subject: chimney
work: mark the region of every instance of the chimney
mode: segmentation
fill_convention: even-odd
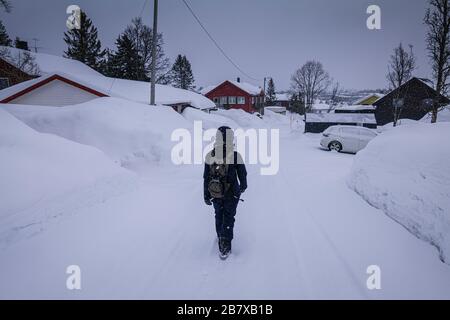
[[[240,83],[240,77],[237,77],[237,82]]]

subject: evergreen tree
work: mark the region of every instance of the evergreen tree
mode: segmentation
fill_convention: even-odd
[[[68,46],[67,51],[64,52],[66,57],[81,61],[94,69],[99,70],[102,60],[105,55],[105,50],[101,50],[101,43],[98,37],[98,33],[97,29],[83,11],[81,13],[80,28],[70,30],[64,33],[64,40]]]
[[[172,67],[169,75],[170,79],[170,83],[175,87],[188,90],[192,90],[195,89],[194,81],[194,77],[192,72],[191,65],[186,56],[178,55],[176,60]]]
[[[275,86],[272,78],[270,78],[268,84],[268,86],[266,90],[266,105],[269,106],[273,105],[276,100]]]
[[[15,48],[21,49],[23,50],[30,51],[28,46],[28,42],[20,39],[19,37],[16,37],[14,43]]]
[[[290,105],[289,110],[292,112],[299,113],[300,115],[304,115],[305,111],[305,101],[303,97],[302,97],[300,93],[293,93],[291,96],[290,101]]]
[[[127,34],[122,34],[116,41],[117,48],[116,52],[110,55],[108,62],[109,69],[108,71],[111,76],[124,79],[137,80],[142,80],[143,75],[140,66],[140,58],[133,42],[128,36]]]
[[[12,40],[10,39],[6,29],[2,21],[0,19],[0,45],[5,46],[12,46]]]

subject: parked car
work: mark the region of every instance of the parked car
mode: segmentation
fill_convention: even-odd
[[[323,132],[323,137],[321,140],[320,144],[322,147],[331,151],[343,152],[356,153],[366,147],[371,140],[377,136],[377,133],[371,129],[365,128],[366,127],[350,126],[337,125],[330,127]]]

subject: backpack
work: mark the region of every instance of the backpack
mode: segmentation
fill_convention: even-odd
[[[210,164],[210,169],[209,173],[210,177],[208,185],[208,190],[212,198],[217,199],[221,199],[225,197],[225,195],[230,188],[231,184],[227,182],[228,169],[229,165],[225,163],[219,163],[213,162],[215,163]]]

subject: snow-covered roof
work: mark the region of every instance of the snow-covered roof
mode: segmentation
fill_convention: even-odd
[[[279,101],[289,101],[291,97],[290,96],[288,93],[277,93],[276,96],[276,100]]]
[[[19,94],[23,91],[33,87],[41,85],[49,82],[53,80],[67,80],[78,85],[78,87],[84,87],[90,90],[91,92],[94,91],[100,96],[108,96],[109,94],[103,88],[96,86],[77,77],[67,74],[61,72],[59,73],[52,73],[43,75],[43,76],[26,81],[17,84],[4,89],[0,90],[0,101],[10,98],[17,94]]]
[[[343,105],[335,108],[335,110],[344,110],[349,111],[366,110],[375,110],[375,107],[372,105]]]
[[[280,106],[267,106],[263,109],[271,110],[276,112],[285,111],[287,110],[286,107]]]
[[[324,103],[314,103],[312,106],[312,110],[330,110],[331,108],[332,107],[328,104]]]
[[[150,82],[128,80],[106,77],[88,66],[80,62],[75,60],[52,55],[30,52],[35,58],[43,77],[23,82],[0,91],[0,100],[6,99],[5,98],[37,83],[49,76],[60,75],[73,81],[110,96],[122,98],[137,102],[146,103],[150,102]],[[207,109],[214,108],[215,104],[203,95],[187,90],[175,88],[171,86],[157,84],[155,100],[157,104],[169,105],[178,104],[187,104],[200,109]],[[13,56],[23,50],[12,48],[8,48]]]
[[[376,101],[382,98],[385,95],[378,93],[372,93],[370,94],[365,96],[359,99],[352,104],[357,105],[361,105],[361,103],[370,98],[374,97],[379,98]]]
[[[36,63],[39,69],[42,74],[60,73],[60,72],[76,76],[102,76],[101,74],[80,61],[59,56],[42,53],[37,53],[26,51],[30,55],[34,57]],[[0,50],[8,49],[10,52],[13,58],[19,54],[25,52],[24,50],[19,49],[10,47],[0,46]]]
[[[208,86],[207,86],[201,89],[200,92],[203,96],[204,95],[211,91],[217,87],[217,85],[210,85]]]
[[[361,123],[376,124],[375,114],[363,114],[353,113],[349,114],[345,113],[306,113],[306,122],[327,123]]]
[[[239,82],[230,80],[226,80],[217,85],[214,85],[208,86],[201,90],[201,93],[204,95],[226,82],[228,82],[234,85],[244,91],[252,95],[257,95],[261,94],[262,90],[262,88],[249,83],[243,82]]]
[[[286,107],[278,106],[268,106],[263,109],[266,111],[268,110],[276,113],[286,113],[287,110]]]
[[[150,83],[148,82],[113,78],[102,76],[98,77],[89,77],[90,82],[106,91],[111,96],[115,96],[143,103],[149,103],[150,99]],[[178,104],[188,104],[199,109],[206,109],[215,108],[215,104],[210,100],[204,96],[195,92],[172,87],[172,86],[156,84],[155,100],[157,104],[169,105]]]

